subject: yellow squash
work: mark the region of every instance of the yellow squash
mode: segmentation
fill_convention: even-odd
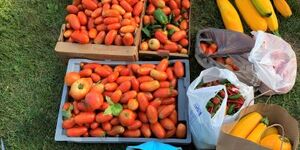
[[[263,117],[262,116],[262,115],[257,112],[253,112],[248,114],[247,115],[240,119],[231,131],[230,134],[234,136],[242,138],[246,138],[252,131],[257,125]]]
[[[271,6],[272,13],[270,17],[265,17],[265,19],[267,23],[268,29],[273,32],[273,34],[280,36],[279,33],[278,29],[279,27],[277,17],[275,12],[273,8],[270,0],[266,0],[264,1],[268,2]]]
[[[255,143],[259,143],[262,135],[267,128],[267,127],[269,123],[269,121],[266,117],[261,120],[261,121],[250,134],[251,135],[247,136],[247,140],[251,141]]]
[[[260,142],[261,145],[272,150],[291,150],[292,148],[291,144],[288,138],[284,137],[283,137],[280,135],[276,134],[272,134],[272,135],[267,136],[263,138]],[[281,149],[281,145],[282,143],[282,147]]]
[[[266,130],[262,136],[262,138],[263,138],[269,135],[274,134],[278,134],[279,133],[276,127],[272,127],[267,129]]]
[[[256,31],[260,30],[265,31],[267,30],[267,23],[263,17],[261,16],[260,15],[255,8],[252,3],[251,0],[235,0],[236,5],[239,10],[239,11],[242,15],[244,19],[248,25],[252,30]]]
[[[243,28],[240,18],[236,10],[230,2],[229,0],[217,0],[217,5],[221,14],[223,22],[226,28],[227,29],[239,32],[243,32],[244,31]]]
[[[266,17],[267,17],[271,16],[272,12],[271,7],[272,7],[272,3],[271,5],[267,0],[251,0],[251,1],[253,5],[259,13],[261,16]]]
[[[283,16],[287,18],[291,16],[292,14],[292,13],[291,9],[286,0],[273,0],[275,8],[276,8],[279,13]]]

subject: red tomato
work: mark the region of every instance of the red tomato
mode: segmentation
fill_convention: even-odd
[[[119,115],[119,119],[120,123],[124,126],[129,126],[133,124],[136,118],[136,114],[131,110],[127,109],[123,109],[121,113]]]
[[[93,111],[100,108],[103,103],[104,99],[103,101],[103,95],[95,92],[89,92],[86,96],[85,98],[85,102],[86,106],[92,110]]]

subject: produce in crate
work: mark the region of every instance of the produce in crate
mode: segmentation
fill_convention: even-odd
[[[218,80],[214,81],[205,83],[201,83],[196,87],[199,88],[208,87],[212,86],[221,85],[225,85],[228,95],[227,103],[226,108],[226,115],[232,115],[239,111],[240,109],[243,105],[245,100],[239,91],[239,90],[236,86],[232,84],[227,80]],[[225,92],[226,91],[222,90],[218,92],[216,96],[210,99],[206,105],[207,111],[211,114],[212,118],[214,115],[218,110],[222,103],[222,99],[223,100],[225,96]]]
[[[171,53],[179,53],[186,54],[188,53],[187,49],[189,45],[188,33],[189,27],[189,18],[190,0],[184,0],[180,1],[172,0],[167,1],[161,0],[152,0],[148,2],[145,16],[143,17],[142,42],[140,46],[140,50],[147,51],[147,50],[160,51],[160,50],[167,51]]]
[[[268,127],[269,123],[268,119],[267,117],[263,117],[260,113],[256,112],[251,112],[239,120],[231,131],[230,134],[237,137],[243,138],[245,139],[261,145],[270,149],[275,150],[280,150],[281,148],[281,143],[282,145],[282,149],[287,150],[291,150],[291,144],[288,138],[283,136],[279,134],[275,124]]]
[[[158,65],[150,64],[134,64],[110,66],[109,65],[93,63],[80,63],[81,70],[78,72],[66,73],[65,81],[71,87],[69,93],[69,98],[63,107],[63,122],[62,126],[66,131],[66,135],[72,137],[90,136],[94,137],[113,136],[136,137],[179,138],[186,138],[186,125],[178,121],[176,106],[176,100],[178,93],[176,88],[177,80],[185,75],[183,63],[177,60],[172,67],[167,59],[163,59]]]
[[[134,36],[140,23],[141,17],[144,7],[144,0],[126,1],[128,0],[84,0],[80,1],[74,0],[72,5],[68,5],[66,8],[69,14],[65,18],[67,23],[66,28],[64,35],[65,40],[69,42],[75,42],[83,44],[92,43],[98,44],[113,45],[121,45],[130,46],[134,44]]]

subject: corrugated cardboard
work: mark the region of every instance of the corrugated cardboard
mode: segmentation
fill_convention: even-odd
[[[290,141],[294,150],[298,149],[299,139],[299,134],[298,123],[285,109],[278,105],[272,104],[256,104],[251,106],[250,106],[242,110],[240,114],[240,118],[251,112],[255,112],[254,111],[258,112],[264,116],[268,117],[269,121],[270,121],[270,125],[275,124],[280,124],[283,126],[285,133],[285,137],[289,138]],[[267,148],[265,148],[259,145],[241,138],[235,137],[231,135],[229,135],[229,133],[237,122],[236,120],[235,122],[228,124],[224,124],[221,129],[220,135],[217,144],[217,149],[224,150],[241,150],[239,149],[248,150],[267,150]],[[280,129],[278,133],[281,133]]]

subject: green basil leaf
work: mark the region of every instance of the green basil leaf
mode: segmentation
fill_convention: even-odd
[[[142,28],[142,31],[144,34],[145,35],[149,38],[151,38],[151,34],[149,30],[147,29],[149,28],[144,28],[146,27]]]
[[[109,105],[113,105],[114,104],[110,97],[106,96],[105,98]]]
[[[68,119],[72,117],[72,115],[71,111],[67,110],[68,111],[64,110],[62,112],[63,120],[64,120]]]
[[[105,109],[104,114],[107,115],[112,114],[112,109],[110,105],[109,107]]]
[[[119,116],[119,115],[123,109],[122,105],[118,103],[111,106],[112,115],[115,116]]]

